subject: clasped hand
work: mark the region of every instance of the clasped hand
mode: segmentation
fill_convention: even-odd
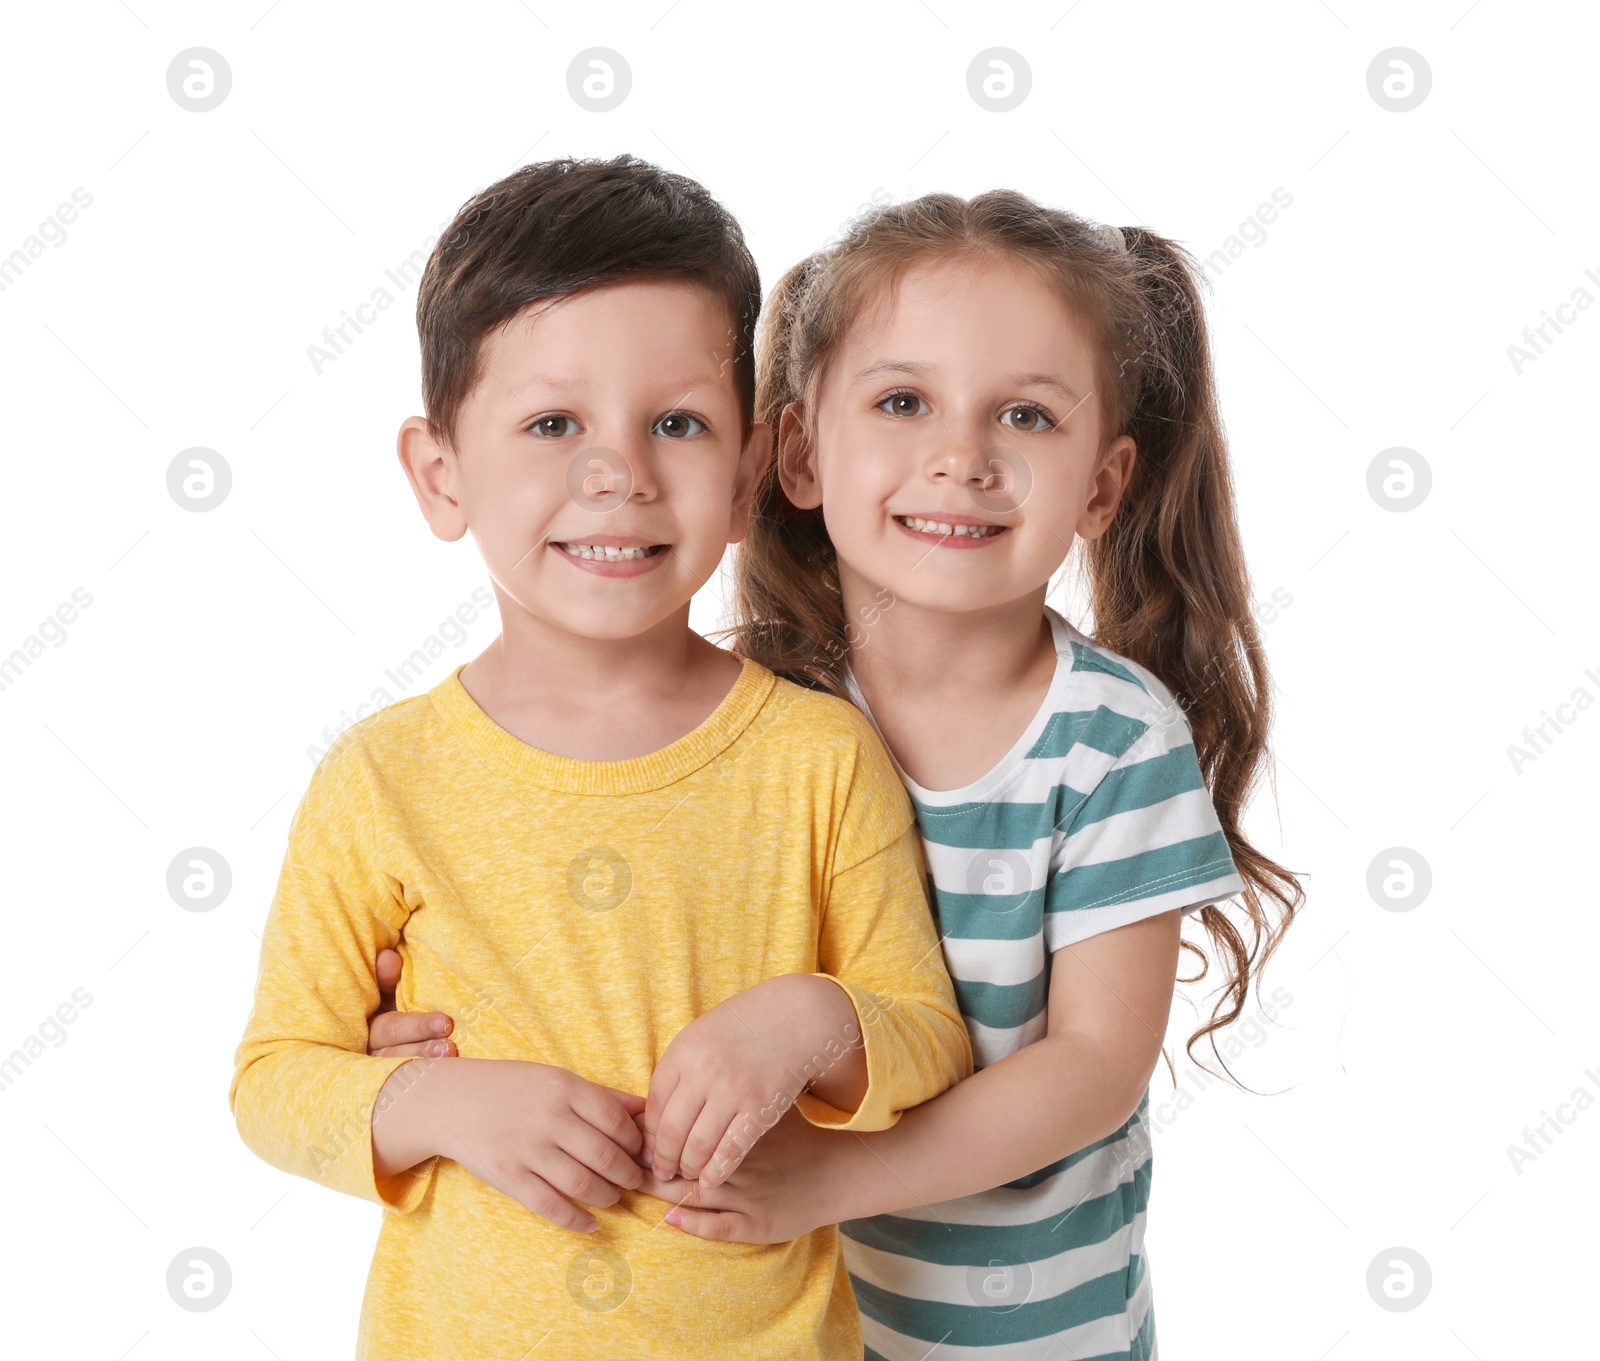
[[[667,1220],[699,1236],[759,1242],[785,1241],[831,1220],[815,1220],[818,1197],[796,1194],[797,1169],[815,1174],[831,1137],[791,1110],[797,1094],[809,1083],[822,1099],[849,1111],[865,1093],[866,1071],[853,1004],[844,989],[821,975],[790,974],[766,980],[714,1007],[680,1030],[662,1054],[644,1100],[547,1065],[501,1060],[472,1060],[444,1065],[432,1096],[437,1100],[435,1145],[476,1175],[560,1227],[587,1232],[597,1223],[582,1207],[614,1205],[626,1188],[674,1202]],[[399,975],[400,956],[387,950],[378,957],[378,979],[385,998],[369,1027],[369,1054],[455,1057],[451,1018],[440,1013],[403,1013],[393,1009],[391,994]],[[764,1156],[748,1163],[759,1144]]]

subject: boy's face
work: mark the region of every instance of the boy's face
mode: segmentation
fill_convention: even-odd
[[[501,597],[502,612],[516,608],[573,636],[612,639],[636,637],[680,614],[721,561],[726,545],[744,537],[752,495],[770,449],[770,430],[760,424],[745,432],[733,374],[733,335],[725,306],[704,289],[684,281],[631,281],[605,285],[529,308],[482,342],[480,381],[460,410],[454,450],[432,439],[422,418],[412,417],[401,430],[400,455],[434,533],[449,540],[470,529]]]

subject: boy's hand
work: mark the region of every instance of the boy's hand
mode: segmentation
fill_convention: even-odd
[[[375,961],[375,974],[380,990],[380,1007],[369,1022],[368,1054],[374,1056],[423,1055],[433,1057],[457,1056],[459,1051],[453,1041],[445,1039],[453,1030],[453,1018],[442,1012],[407,1013],[395,1010],[394,993],[401,974],[402,960],[397,951],[386,949],[379,952]]]
[[[438,1080],[431,1117],[431,1147],[557,1226],[585,1233],[596,1229],[596,1219],[580,1206],[609,1207],[617,1202],[623,1189],[636,1189],[645,1175],[634,1159],[643,1145],[635,1118],[644,1110],[644,1098],[589,1082],[562,1068],[515,1060],[459,1058],[434,1068],[421,1086]]]
[[[648,1174],[639,1190],[673,1204],[664,1222],[703,1239],[752,1243],[786,1243],[824,1225],[851,1217],[848,1180],[853,1164],[861,1162],[862,1142],[846,1133],[816,1128],[792,1108],[757,1145],[724,1183],[710,1190],[689,1179],[660,1180]],[[867,1175],[881,1174],[881,1168],[873,1164]]]
[[[819,975],[791,974],[769,979],[719,1004],[690,1023],[670,1042],[652,1077],[642,1122],[647,1160],[659,1179],[694,1178],[707,1188],[717,1186],[734,1171],[759,1138],[778,1121],[808,1082],[820,1098],[847,1111],[858,1106],[868,1082],[854,1005],[843,987]]]

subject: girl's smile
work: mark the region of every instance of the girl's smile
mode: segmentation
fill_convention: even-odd
[[[911,538],[955,549],[976,549],[990,546],[1009,532],[1010,527],[980,520],[968,515],[954,515],[937,512],[914,514],[893,514],[892,519]]]

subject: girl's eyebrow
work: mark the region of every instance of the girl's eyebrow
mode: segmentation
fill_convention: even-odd
[[[870,378],[895,374],[922,375],[933,371],[934,365],[916,361],[885,359],[870,365],[856,373],[853,381],[859,382]],[[1081,399],[1072,387],[1055,375],[1039,372],[1023,372],[1010,375],[1005,381],[1011,386],[1044,386],[1059,392],[1076,405]]]
[[[1079,402],[1078,394],[1067,384],[1058,377],[1045,373],[1018,373],[1010,376],[1009,382],[1017,386],[1041,386],[1053,389],[1061,393],[1074,403]]]
[[[857,382],[870,378],[891,374],[903,374],[920,375],[933,371],[934,365],[916,361],[888,359],[883,359],[857,372],[852,380]]]

